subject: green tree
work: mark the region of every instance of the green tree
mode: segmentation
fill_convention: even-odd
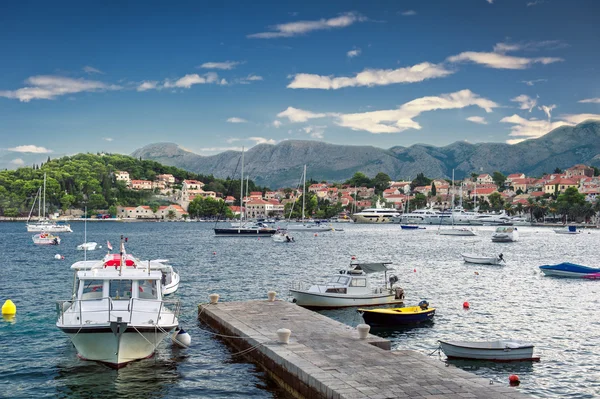
[[[503,207],[504,201],[500,193],[496,192],[494,192],[488,196],[488,200],[491,207],[494,211],[499,211],[504,208]]]
[[[107,202],[102,194],[101,194],[94,193],[89,196],[88,207],[90,209],[94,210],[101,209],[105,209],[107,205]]]
[[[435,197],[437,194],[437,190],[434,182],[432,182],[431,185],[431,189],[430,194],[431,192],[431,197]]]
[[[499,188],[503,188],[506,180],[506,176],[501,173],[502,172],[495,171],[492,176],[493,181],[497,186]]]
[[[411,208],[416,209],[422,208],[426,206],[427,202],[427,198],[424,194],[420,193],[416,193],[413,200],[411,202]]]
[[[345,184],[352,186],[358,187],[367,186],[367,187],[372,185],[372,183],[371,179],[367,177],[364,173],[360,172],[356,172],[351,179],[347,180]]]
[[[429,185],[432,181],[432,180],[426,177],[425,177],[423,173],[418,173],[416,177],[411,183],[410,187],[412,192],[416,188],[414,187],[425,186]]]
[[[382,172],[380,172],[372,179],[371,184],[374,186],[375,190],[375,194],[378,195],[382,194],[384,190],[388,188],[390,184],[391,179],[390,176]]]

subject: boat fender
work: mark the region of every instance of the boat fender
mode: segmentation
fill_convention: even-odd
[[[428,308],[429,304],[428,301],[424,300],[423,300],[419,302],[418,306],[423,310],[429,309]]]
[[[191,337],[185,330],[181,329],[180,328],[176,335],[174,335],[172,339],[173,343],[183,348],[187,348],[190,346],[191,342]]]

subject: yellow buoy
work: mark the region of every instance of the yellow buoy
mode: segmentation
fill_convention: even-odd
[[[16,313],[16,305],[9,299],[7,300],[6,300],[2,307],[2,315],[15,315]]]

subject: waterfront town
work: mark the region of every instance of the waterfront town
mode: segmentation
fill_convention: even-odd
[[[317,201],[337,205],[342,209],[338,217],[348,217],[350,213],[375,206],[378,200],[386,207],[405,212],[409,209],[426,208],[441,210],[452,208],[451,197],[467,209],[477,208],[481,211],[505,211],[510,214],[518,215],[527,212],[533,213],[536,204],[549,207],[551,199],[573,188],[590,204],[596,204],[600,187],[600,176],[595,175],[595,169],[584,165],[575,165],[563,171],[559,170],[538,178],[519,173],[513,173],[505,176],[498,172],[491,174],[472,174],[469,178],[459,181],[440,179],[428,179],[423,176],[412,181],[389,181],[386,188],[379,192],[374,187],[322,182],[310,184],[306,189],[307,195],[316,197]],[[252,191],[244,195],[242,208],[238,199],[218,192],[204,190],[205,184],[197,180],[185,180],[178,182],[172,174],[159,174],[153,181],[131,179],[128,171],[115,171],[115,179],[124,183],[129,189],[137,191],[152,191],[173,204],[154,207],[143,205],[126,207],[117,205],[115,217],[125,219],[162,219],[181,220],[189,217],[189,205],[197,198],[209,198],[223,200],[235,217],[243,213],[249,218],[286,218],[286,204],[292,204],[302,196],[302,187],[281,189],[272,191]],[[581,214],[585,222],[591,222],[593,214]]]

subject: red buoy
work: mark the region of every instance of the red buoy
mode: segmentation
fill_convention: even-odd
[[[469,302],[465,301],[463,304],[463,308],[465,309],[469,309],[470,307],[470,306]]]
[[[511,386],[515,386],[520,384],[520,380],[518,376],[513,374],[509,376],[509,382]]]
[[[415,272],[417,271],[416,268],[412,271]]]
[[[213,255],[216,255],[216,252],[213,252]]]
[[[351,259],[354,260],[357,258],[354,256],[352,256]]]

